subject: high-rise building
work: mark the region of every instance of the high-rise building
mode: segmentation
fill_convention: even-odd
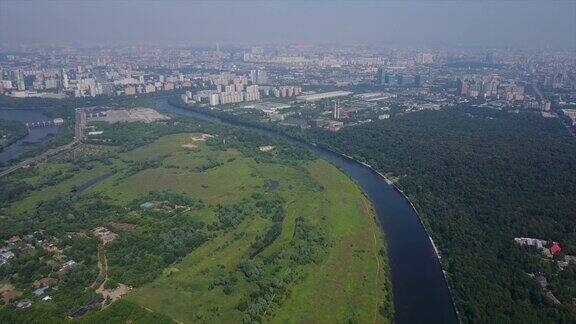
[[[209,97],[209,104],[212,106],[217,106],[219,103],[219,95],[217,94],[210,94]]]
[[[383,86],[388,86],[393,85],[397,82],[396,78],[391,75],[383,68],[379,68],[377,74],[377,84]]]
[[[337,101],[334,102],[333,113],[333,118],[336,119],[340,119],[340,115],[341,109],[339,106],[339,102]]]
[[[269,81],[267,79],[267,75],[266,71],[262,70],[251,70],[249,75],[250,81],[253,84],[265,84]]]
[[[434,62],[434,57],[432,53],[419,53],[417,56],[416,61],[417,63],[422,64],[430,64]]]
[[[20,91],[24,91],[25,89],[25,85],[24,76],[22,71],[18,69],[13,72],[14,78],[14,80],[16,84],[17,89]]]
[[[460,96],[464,96],[468,95],[469,90],[469,86],[467,82],[460,79],[458,79],[457,82],[457,89],[456,94]]]
[[[257,83],[260,84],[266,84],[268,83],[268,79],[266,71],[262,70],[258,70],[257,77]]]
[[[378,85],[385,85],[385,83],[386,71],[383,69],[385,68],[379,68],[377,72],[376,80]]]
[[[180,96],[182,101],[186,104],[188,103],[189,99],[187,95],[185,94],[183,94]]]
[[[68,75],[67,74],[65,70],[62,70],[62,86],[64,90],[68,89],[69,85]]]
[[[417,74],[415,75],[414,76],[414,86],[418,87],[422,86],[422,79],[421,75]]]
[[[397,85],[403,85],[404,83],[404,75],[402,74],[396,74],[395,78],[396,80]]]

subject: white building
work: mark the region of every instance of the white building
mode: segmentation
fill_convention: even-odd
[[[324,99],[328,99],[333,98],[347,96],[352,94],[352,92],[346,91],[333,91],[331,92],[320,93],[314,94],[297,96],[299,97],[295,98],[299,101],[303,101],[308,102],[316,101]]]
[[[220,101],[219,100],[219,95],[217,94],[210,94],[209,97],[209,102],[211,106],[215,106],[219,105]]]

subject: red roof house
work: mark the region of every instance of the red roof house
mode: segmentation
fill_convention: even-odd
[[[550,248],[550,253],[551,251],[552,255],[556,255],[557,253],[561,252],[561,247],[559,243],[557,242],[553,242]]]

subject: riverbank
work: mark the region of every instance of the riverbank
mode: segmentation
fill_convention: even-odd
[[[563,249],[573,251],[573,234],[566,230],[573,222],[573,191],[566,189],[573,187],[574,141],[555,120],[543,118],[535,114],[513,114],[474,107],[460,107],[407,114],[357,127],[346,127],[339,132],[307,131],[318,143],[325,143],[372,166],[391,178],[410,198],[442,254],[442,261],[463,321],[480,322],[499,322],[503,317],[513,322],[537,318],[569,318],[570,307],[547,304],[539,286],[516,273],[529,272],[537,266],[539,260],[530,260],[527,252],[514,247],[513,238],[525,233],[534,233],[535,237],[563,238]],[[562,282],[562,288],[571,286],[570,282],[555,278],[556,282]],[[568,295],[563,304],[572,305]],[[542,165],[555,165],[555,167],[542,169]],[[522,146],[514,146],[521,141]]]
[[[27,128],[23,124],[30,123],[52,121],[52,117],[47,115],[46,111],[39,109],[8,109],[0,108],[0,119],[6,120],[10,123],[21,123],[22,127],[26,129],[26,134],[5,147],[0,153],[0,164],[5,164],[9,163],[14,164],[19,162],[24,159],[29,158],[42,153],[48,149],[62,145],[72,140],[72,136],[69,136],[68,130],[72,121],[66,120],[64,125],[58,127],[51,125],[45,127]]]
[[[17,121],[13,121],[2,119],[0,116],[0,152],[2,152],[4,148],[9,146],[21,139],[22,139],[28,134],[28,130],[24,123]]]

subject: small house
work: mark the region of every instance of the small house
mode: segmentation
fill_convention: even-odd
[[[33,291],[33,294],[39,297],[40,296],[42,296],[49,287],[50,286],[45,286],[40,288],[39,288]]]
[[[34,281],[31,285],[35,288],[39,288],[56,284],[57,280],[54,278],[45,277]]]
[[[24,309],[29,308],[32,304],[33,303],[29,300],[24,300],[17,303],[16,306],[19,309]]]
[[[560,244],[557,242],[552,242],[550,249],[549,249],[552,255],[555,255],[561,252],[562,249],[561,248]]]
[[[59,271],[60,272],[67,272],[73,269],[77,266],[77,263],[75,261],[71,260],[64,263],[64,264]]]

